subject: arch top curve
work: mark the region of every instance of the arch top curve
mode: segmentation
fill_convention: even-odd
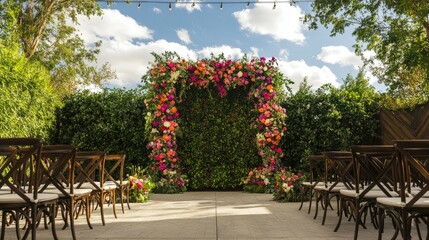
[[[243,87],[247,89],[249,101],[254,101],[255,117],[252,126],[258,129],[255,139],[258,149],[258,153],[262,159],[262,165],[273,172],[280,166],[280,160],[284,155],[279,143],[286,130],[285,120],[287,111],[276,102],[280,99],[279,92],[289,82],[278,69],[276,58],[267,59],[263,57],[249,59],[245,57],[238,59],[226,59],[222,55],[194,61],[181,59],[176,53],[168,52],[161,55],[154,55],[155,59],[147,73],[143,76],[142,80],[148,90],[145,102],[147,108],[146,123],[146,136],[149,140],[148,148],[152,150],[149,156],[153,164],[151,169],[156,183],[158,192],[170,193],[186,191],[186,179],[182,178],[177,151],[176,132],[179,127],[180,109],[176,106],[186,91],[191,87],[204,88],[215,86],[220,96],[227,96],[228,90]]]

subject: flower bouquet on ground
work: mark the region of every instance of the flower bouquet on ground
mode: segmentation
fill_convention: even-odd
[[[274,173],[270,167],[263,167],[259,167],[254,169],[249,172],[247,178],[243,181],[244,183],[244,191],[254,193],[272,193],[274,189],[275,183]]]
[[[144,169],[139,166],[132,166],[131,169],[131,175],[128,175],[128,179],[130,186],[130,202],[135,202],[140,203],[148,201],[149,199],[150,194],[152,190],[155,186],[151,178],[146,172]]]
[[[295,202],[300,201],[300,193],[301,189],[300,186],[300,182],[304,180],[301,173],[296,174],[293,170],[287,169],[279,169],[275,174],[275,180],[274,195],[274,200],[281,202]]]

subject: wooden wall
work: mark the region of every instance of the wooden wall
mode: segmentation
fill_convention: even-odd
[[[381,129],[381,138],[383,144],[392,144],[392,140],[403,139],[429,139],[429,102],[424,105],[419,106],[412,110],[390,111],[392,110],[381,110],[379,115],[380,119]]]

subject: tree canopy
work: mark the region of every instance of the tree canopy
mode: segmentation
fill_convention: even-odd
[[[83,85],[92,83],[99,84],[104,80],[114,78],[115,74],[110,69],[108,64],[104,64],[100,69],[95,66],[97,59],[96,57],[99,51],[100,42],[89,48],[85,44],[76,32],[72,24],[77,24],[77,16],[80,14],[88,17],[102,13],[96,0],[0,0],[0,37],[2,44],[9,45],[18,43],[26,58],[39,61],[51,72],[51,82],[57,93],[63,96],[74,90],[78,85],[83,84]]]
[[[312,5],[313,13],[307,14],[304,21],[309,23],[310,29],[315,29],[320,25],[331,29],[331,36],[341,34],[350,29],[356,38],[355,49],[357,53],[363,56],[366,50],[373,51],[376,55],[365,62],[372,63],[379,61],[371,69],[374,75],[378,77],[380,81],[386,84],[393,97],[403,98],[412,94],[418,101],[426,101],[429,90],[429,1],[402,0],[315,0]]]

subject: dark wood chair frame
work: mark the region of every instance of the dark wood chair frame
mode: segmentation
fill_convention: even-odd
[[[124,176],[123,176],[125,160],[126,156],[125,154],[107,154],[105,158],[106,162],[105,173],[105,179],[115,184],[119,193],[122,213],[124,213],[124,196],[126,201],[128,209],[132,209],[130,207],[129,201],[130,183],[123,180]],[[118,178],[114,179],[115,173],[118,175]],[[113,162],[109,165],[108,162]],[[111,165],[110,168],[106,166]]]
[[[314,194],[314,187],[323,182],[324,177],[323,173],[323,169],[325,165],[325,157],[322,155],[312,155],[308,158],[310,173],[310,177],[309,182],[302,183],[300,187],[301,187],[301,203],[299,209],[300,210],[302,209],[306,196],[308,196],[309,205],[308,209],[308,213],[309,215],[311,211]]]

